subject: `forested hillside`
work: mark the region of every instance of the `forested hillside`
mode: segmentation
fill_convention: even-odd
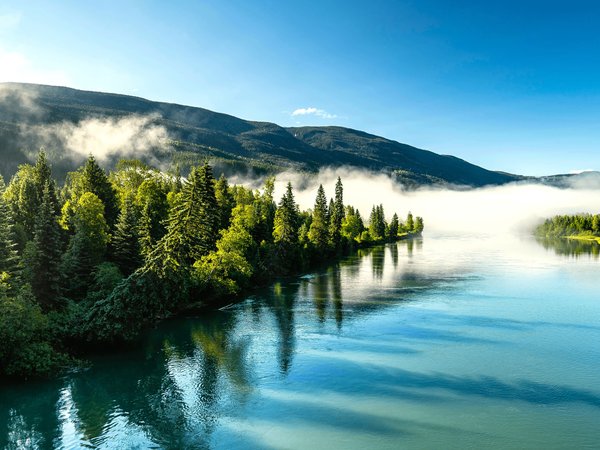
[[[490,171],[451,156],[444,156],[352,129],[333,127],[284,128],[272,123],[250,121],[200,108],[151,101],[137,97],[77,90],[68,88],[28,84],[2,83],[0,87],[0,173],[6,178],[13,175],[21,163],[30,162],[41,147],[45,147],[58,179],[62,181],[67,172],[74,169],[88,153],[99,154],[99,141],[106,140],[107,133],[117,136],[131,132],[130,140],[114,143],[105,162],[112,166],[122,157],[135,157],[167,168],[179,165],[184,172],[208,158],[214,166],[227,173],[273,174],[288,169],[315,172],[322,167],[348,166],[394,174],[398,181],[410,186],[436,183],[475,186],[504,183],[520,179],[518,176]]]

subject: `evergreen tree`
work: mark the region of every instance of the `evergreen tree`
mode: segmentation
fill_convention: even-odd
[[[145,269],[156,273],[162,276],[181,270],[188,270],[195,262],[215,248],[218,233],[219,213],[214,188],[214,180],[211,167],[206,164],[199,169],[193,168],[183,188],[181,201],[171,213],[167,225],[167,232],[154,248],[148,258]]]
[[[388,240],[393,241],[397,240],[398,236],[399,226],[399,221],[398,216],[395,212],[390,222],[388,232]]]
[[[79,200],[75,208],[73,220],[75,233],[71,238],[67,251],[63,257],[62,264],[62,271],[65,276],[65,282],[69,295],[76,299],[80,299],[84,297],[92,277],[92,273],[97,266],[104,261],[109,240],[108,227],[104,215],[104,204],[96,195],[87,191]]]
[[[329,231],[331,243],[334,248],[339,249],[341,242],[341,232],[342,224],[345,214],[343,200],[343,186],[340,177],[338,177],[335,188],[335,200],[329,211],[330,217]]]
[[[112,239],[113,257],[114,261],[125,276],[129,275],[139,267],[142,263],[138,222],[139,216],[135,206],[131,194],[125,198],[121,212],[118,219]]]
[[[417,216],[415,220],[414,226],[413,230],[415,234],[421,234],[424,228],[424,225],[422,217]]]
[[[17,276],[18,256],[14,239],[13,221],[11,211],[7,203],[4,198],[5,186],[2,176],[0,174],[0,274],[4,272],[11,277]]]
[[[104,170],[97,163],[93,155],[90,154],[83,169],[82,186],[84,192],[90,192],[96,195],[103,203],[105,210],[105,219],[111,230],[114,227],[119,213],[116,191],[110,182]]]
[[[364,230],[364,224],[360,212],[351,206],[346,206],[345,216],[342,222],[342,230],[341,232],[344,237],[351,241],[355,241],[359,239]]]
[[[232,210],[235,205],[235,201],[229,187],[227,180],[223,174],[222,174],[215,184],[215,194],[219,210],[219,221],[218,230],[228,229]]]
[[[384,212],[383,205],[373,206],[370,218],[369,229],[369,233],[372,239],[376,241],[384,239],[386,236],[386,225]]]
[[[60,215],[60,208],[56,191],[55,183],[52,177],[52,173],[50,165],[49,165],[45,151],[41,150],[38,155],[34,169],[34,178],[36,186],[39,206],[43,202],[44,190],[47,186],[49,190],[49,198],[56,215]]]
[[[293,189],[291,183],[288,183],[285,194],[283,196],[275,213],[273,234],[274,242],[280,245],[288,246],[297,244],[297,238],[298,218],[299,214],[298,207],[294,200]]]
[[[47,310],[56,307],[60,292],[60,262],[62,251],[61,233],[51,195],[50,183],[47,183],[42,195],[42,201],[36,221],[31,256],[28,269],[30,277],[32,292],[43,309]]]
[[[321,184],[318,189],[312,216],[312,222],[309,229],[308,236],[309,240],[318,252],[325,252],[328,248],[329,236],[327,218],[327,201],[324,190]]]
[[[273,199],[274,187],[274,183],[275,179],[271,177],[266,180],[263,192],[254,199],[253,203],[259,218],[259,221],[253,232],[253,237],[257,243],[266,242],[271,242],[273,238],[274,219],[276,214],[277,206]]]
[[[597,214],[593,216],[591,225],[592,231],[593,233],[598,234],[600,231],[600,215]]]
[[[412,233],[414,230],[414,221],[413,216],[411,212],[410,211],[407,215],[405,226],[407,232]]]

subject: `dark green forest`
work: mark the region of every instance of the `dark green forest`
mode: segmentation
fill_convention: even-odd
[[[109,174],[90,156],[82,167],[67,174],[65,182],[59,185],[53,176],[46,154],[41,151],[35,164],[22,164],[8,184],[0,177],[0,359],[0,375],[12,377],[51,376],[77,364],[87,352],[110,349],[113,345],[133,341],[145,327],[184,311],[219,307],[255,286],[263,285],[277,277],[290,276],[339,257],[359,247],[388,242],[421,234],[424,220],[409,213],[403,222],[394,214],[388,222],[382,205],[374,205],[367,221],[353,207],[344,203],[342,182],[338,177],[333,198],[328,199],[322,186],[318,188],[313,210],[301,211],[294,198],[293,186],[289,184],[278,204],[274,198],[274,178],[269,178],[261,190],[229,185],[225,176],[215,179],[212,167],[207,163],[193,168],[185,179],[179,172],[164,173],[137,160],[121,160]]]

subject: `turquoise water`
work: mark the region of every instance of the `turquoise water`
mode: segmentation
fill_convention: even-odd
[[[226,309],[203,317],[173,320],[148,333],[138,349],[92,359],[92,367],[54,381],[0,388],[0,447],[13,448],[183,449],[214,448],[366,449],[371,448],[600,448],[600,269],[597,251],[569,251],[541,245],[532,239],[442,236],[427,236],[424,240],[370,249],[330,267],[289,282],[278,283]]]

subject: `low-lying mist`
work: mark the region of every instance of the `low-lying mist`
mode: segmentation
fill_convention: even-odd
[[[582,186],[564,189],[538,184],[528,184],[514,183],[506,185],[464,190],[432,187],[415,190],[406,190],[387,175],[345,168],[341,169],[324,169],[313,177],[295,173],[283,173],[277,176],[275,196],[276,200],[280,198],[289,180],[293,184],[297,201],[302,208],[312,208],[319,183],[323,185],[328,197],[333,196],[336,179],[340,176],[344,186],[344,202],[358,208],[364,219],[368,219],[373,204],[383,204],[388,221],[395,211],[403,221],[409,211],[424,218],[426,233],[496,235],[530,233],[533,227],[547,217],[559,214],[586,212],[595,213],[600,212],[600,190]]]

